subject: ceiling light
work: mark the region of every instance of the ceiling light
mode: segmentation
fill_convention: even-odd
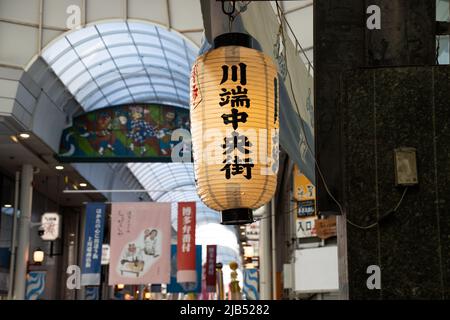
[[[121,290],[124,289],[125,285],[123,284],[117,284],[117,289]]]
[[[60,165],[58,165],[54,167],[56,168],[54,169],[59,170],[64,170],[64,166]]]
[[[26,139],[30,138],[30,134],[26,133],[20,133],[19,136],[24,139]]]
[[[13,206],[10,204],[5,204],[4,207],[6,208],[10,208]]]
[[[11,135],[10,137],[13,142],[18,143],[19,142],[16,136],[15,135]]]
[[[80,183],[79,186],[85,188],[83,187],[87,187],[87,183]]]

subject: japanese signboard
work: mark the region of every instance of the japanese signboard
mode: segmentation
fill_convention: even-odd
[[[195,292],[197,293],[201,292],[202,268],[202,245],[195,245],[195,255],[196,259],[194,269],[195,267],[195,279],[191,282],[177,282],[178,265],[178,261],[177,256],[178,249],[176,245],[171,245],[171,263],[170,282],[167,287],[167,292],[174,293],[191,293]]]
[[[110,244],[111,248],[109,270],[109,285],[124,284],[132,284],[169,283],[170,277],[170,256],[171,234],[171,204],[151,202],[149,203],[140,202],[136,203],[112,203],[111,230],[111,235]]]
[[[110,258],[110,246],[107,244],[103,244],[102,247],[102,252],[101,263],[102,265],[106,265],[109,264]]]
[[[257,221],[253,223],[245,226],[245,234],[247,239],[250,240],[258,241],[259,239],[260,227],[260,223],[261,222]]]
[[[84,252],[82,270],[81,285],[85,286],[96,285],[100,285],[101,260],[104,226],[106,205],[102,203],[88,203],[86,206],[86,214],[84,239]]]
[[[316,235],[315,222],[316,224],[316,217],[309,217],[311,218],[307,218],[297,219],[297,238],[304,238],[315,237]]]
[[[216,290],[216,267],[217,249],[217,245],[207,245],[206,266],[206,291],[209,292],[215,292]]]
[[[56,213],[44,213],[41,217],[41,227],[43,231],[43,234],[41,235],[41,239],[47,241],[53,241],[60,237],[60,225],[61,227],[60,217],[61,216]]]
[[[316,230],[317,236],[318,237],[322,239],[327,239],[337,235],[336,222],[336,216],[333,216],[328,218],[316,220],[315,226]]]
[[[177,283],[190,282],[194,282],[197,276],[195,267],[196,263],[195,238],[196,220],[196,202],[180,202],[178,205],[178,236],[177,265]]]
[[[309,201],[314,200],[315,202],[316,196],[316,192],[315,187],[307,177],[302,173],[300,171],[297,165],[295,165],[294,170],[294,198],[298,201]]]
[[[297,217],[300,218],[306,217],[315,216],[316,209],[315,206],[315,200],[304,200],[306,201],[301,201],[297,202]]]

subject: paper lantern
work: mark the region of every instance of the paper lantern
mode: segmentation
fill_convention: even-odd
[[[198,194],[203,202],[212,209],[222,212],[222,224],[243,224],[252,222],[252,210],[260,207],[270,201],[276,189],[278,166],[279,140],[279,90],[277,70],[271,58],[261,52],[251,48],[251,39],[248,35],[232,33],[220,36],[215,39],[215,48],[197,58],[192,70],[191,83],[191,127],[195,173]]]

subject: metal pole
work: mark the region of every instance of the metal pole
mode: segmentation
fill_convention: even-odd
[[[33,177],[33,167],[26,163],[22,168],[20,198],[20,208],[19,231],[16,268],[15,272],[14,289],[14,299],[21,300],[25,299],[26,282],[27,268],[29,255],[30,233],[31,212],[32,206],[32,195],[33,189],[32,185]]]
[[[271,299],[271,260],[270,253],[271,255],[270,246],[271,246],[270,239],[270,208],[267,203],[264,208],[260,222],[260,243],[259,247],[260,253],[259,252],[260,260],[260,284],[261,300],[267,300]]]
[[[276,248],[276,241],[275,232],[276,228],[275,217],[275,200],[274,197],[271,201],[271,228],[272,260],[272,299],[276,300],[277,296],[277,288],[276,269],[276,253],[277,255]]]
[[[13,297],[14,279],[14,275],[16,251],[16,243],[17,217],[18,207],[19,195],[20,177],[20,173],[21,172],[17,171],[15,177],[15,189],[14,198],[13,221],[13,227],[11,243],[11,253],[10,262],[9,279],[8,300],[11,300]]]

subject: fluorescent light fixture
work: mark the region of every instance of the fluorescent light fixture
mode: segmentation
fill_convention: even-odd
[[[10,208],[13,206],[10,204],[5,204],[4,207],[6,208]]]
[[[56,168],[54,169],[59,170],[64,170],[64,166],[60,165],[58,165],[54,167]]]
[[[83,187],[87,187],[87,183],[80,183],[79,186],[85,188]]]
[[[24,139],[26,139],[30,138],[30,134],[26,133],[20,133],[19,136]]]

